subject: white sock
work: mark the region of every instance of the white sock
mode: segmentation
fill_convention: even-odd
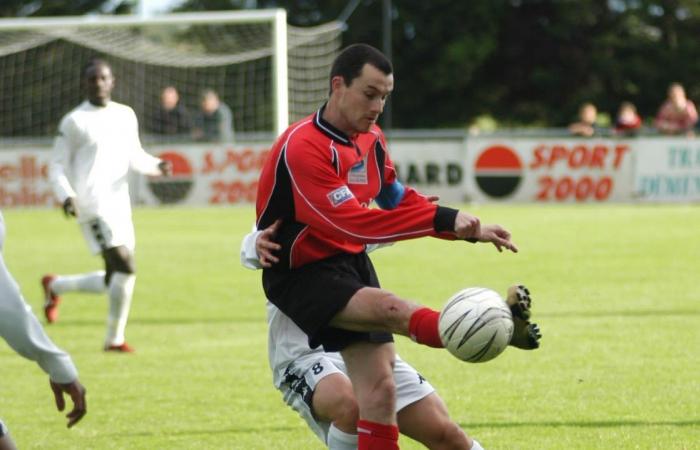
[[[66,292],[74,291],[100,293],[104,292],[106,288],[104,280],[105,275],[105,271],[97,271],[89,273],[72,275],[58,275],[51,284],[50,288],[55,294],[60,295]]]
[[[358,442],[358,438],[357,434],[352,434],[344,432],[339,429],[331,422],[328,433],[327,442],[329,450],[357,450]]]
[[[474,439],[471,440],[473,440],[473,444],[471,448],[471,450],[484,450],[484,449],[480,444],[479,442]]]
[[[124,334],[129,312],[134,289],[136,276],[133,274],[127,274],[119,272],[115,272],[112,276],[110,281],[108,293],[110,303],[107,328],[107,333],[105,341],[105,346],[123,344],[125,339]]]

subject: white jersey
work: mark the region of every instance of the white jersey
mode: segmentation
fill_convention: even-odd
[[[146,153],[141,146],[136,115],[130,107],[110,100],[104,107],[94,105],[86,100],[62,119],[54,145],[52,158],[49,170],[49,177],[56,197],[62,204],[68,196],[75,198],[79,222],[84,223],[99,218],[110,224],[115,221],[131,220],[131,206],[128,188],[128,169],[149,175],[160,175],[158,165],[161,160]]]
[[[63,384],[72,382],[77,379],[77,371],[69,355],[57,347],[48,337],[28,305],[22,297],[18,286],[6,267],[2,254],[5,234],[5,229],[2,215],[0,212],[0,335],[9,345],[13,349],[22,356],[36,362],[50,377],[53,381]]]

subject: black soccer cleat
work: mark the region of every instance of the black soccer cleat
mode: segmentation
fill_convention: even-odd
[[[514,316],[513,318],[514,326],[513,335],[509,344],[510,345],[521,349],[528,350],[537,349],[540,345],[539,341],[542,336],[538,325],[519,318]]]
[[[531,306],[531,299],[529,290],[523,285],[516,285],[509,288],[507,294],[506,301],[511,311],[512,315],[526,321],[530,318],[531,314],[530,310]]]
[[[532,302],[529,290],[523,285],[516,285],[510,287],[507,294],[506,301],[511,311],[513,318],[514,328],[513,335],[509,344],[520,349],[531,350],[540,347],[539,341],[542,337],[538,324],[528,322],[531,315],[531,306]]]

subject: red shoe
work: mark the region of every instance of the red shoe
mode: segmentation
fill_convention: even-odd
[[[41,278],[41,284],[43,288],[45,301],[44,306],[44,311],[47,322],[52,323],[56,322],[58,318],[58,306],[61,300],[60,297],[53,292],[50,287],[51,283],[55,280],[56,276],[55,275],[47,274]]]
[[[105,346],[104,351],[108,352],[112,351],[113,352],[130,353],[134,353],[135,352],[134,348],[130,346],[125,342],[119,345],[111,345]]]

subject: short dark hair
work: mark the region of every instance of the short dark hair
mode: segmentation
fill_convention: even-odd
[[[103,65],[107,67],[111,70],[112,68],[110,63],[106,60],[100,57],[92,57],[86,62],[81,71],[81,78],[85,78],[88,71],[92,68],[98,65]]]
[[[345,48],[336,58],[333,63],[330,74],[330,80],[337,76],[342,76],[345,84],[349,86],[355,78],[359,77],[365,64],[369,64],[387,75],[392,74],[393,72],[392,64],[385,55],[375,48],[366,44],[354,44]]]

